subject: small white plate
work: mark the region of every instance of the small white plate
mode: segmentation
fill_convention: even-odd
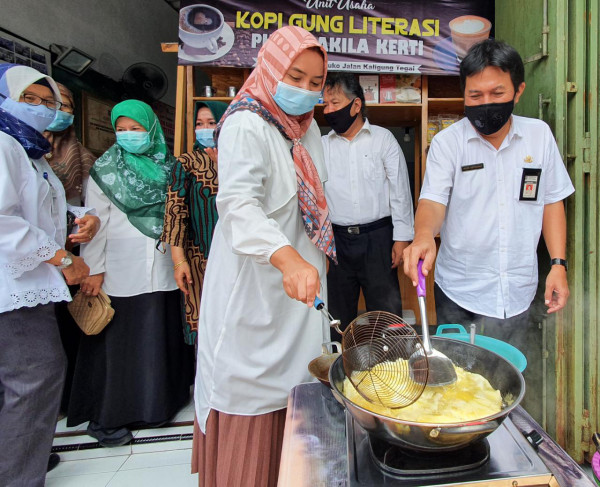
[[[235,38],[234,32],[229,24],[225,23],[222,31],[220,37],[225,44],[218,49],[216,53],[212,53],[206,48],[194,48],[184,43],[179,47],[178,56],[181,61],[196,63],[206,63],[222,57],[230,51],[233,45]]]

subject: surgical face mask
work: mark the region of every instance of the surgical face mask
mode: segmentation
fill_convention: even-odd
[[[491,135],[499,131],[509,120],[514,108],[514,100],[503,103],[493,103],[480,105],[470,106],[465,105],[465,115],[477,131],[484,135]]]
[[[331,126],[334,131],[339,134],[343,134],[347,132],[358,116],[358,111],[355,115],[351,115],[351,111],[355,98],[346,106],[336,111],[328,113],[324,113],[324,117],[327,124]]]
[[[287,84],[282,81],[278,81],[276,92],[274,95],[272,94],[274,100],[281,109],[286,113],[290,115],[301,115],[310,112],[318,102],[321,96],[321,92],[307,90]],[[267,62],[263,61],[266,67],[274,78],[276,78]]]
[[[215,148],[214,133],[214,129],[196,129],[195,132],[198,143],[205,147],[210,148]]]
[[[116,133],[117,142],[125,151],[135,154],[142,154],[149,150],[152,144],[149,132],[135,131],[121,131]]]
[[[273,98],[279,107],[286,113],[290,115],[301,115],[310,112],[318,102],[321,95],[321,91],[315,91],[307,90],[287,84],[279,80],[276,92]]]
[[[24,102],[19,102],[15,101],[10,98],[5,98],[3,102],[0,105],[1,108],[40,133],[47,129],[55,117],[56,111],[48,108],[44,104],[36,105],[30,105]]]
[[[68,113],[60,110],[56,110],[56,115],[54,119],[50,125],[45,129],[53,132],[59,132],[64,130],[71,126],[74,120],[74,115]]]

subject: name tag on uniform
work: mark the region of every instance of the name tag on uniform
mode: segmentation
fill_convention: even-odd
[[[540,168],[523,168],[521,184],[519,195],[519,200],[524,201],[537,201],[540,180],[542,169]]]
[[[482,169],[484,168],[484,164],[483,163],[479,163],[477,164],[473,164],[469,165],[461,166],[461,170],[464,172]]]

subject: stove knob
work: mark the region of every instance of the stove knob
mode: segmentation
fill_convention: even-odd
[[[544,440],[542,436],[535,430],[532,430],[528,433],[522,433],[525,437],[534,448],[536,450],[538,449],[538,445],[542,443]]]

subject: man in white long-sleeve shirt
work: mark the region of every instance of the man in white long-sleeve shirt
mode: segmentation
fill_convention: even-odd
[[[413,238],[413,206],[405,158],[397,141],[389,130],[369,123],[365,116],[365,100],[362,88],[352,73],[334,73],[329,75],[324,90],[324,113],[326,122],[334,129],[322,138],[328,178],[325,188],[337,249],[338,265],[330,264],[328,274],[328,307],[331,314],[342,321],[344,328],[357,316],[359,295],[362,288],[367,310],[380,310],[402,315],[402,306],[397,271],[404,249]],[[334,338],[339,338],[333,331]]]

